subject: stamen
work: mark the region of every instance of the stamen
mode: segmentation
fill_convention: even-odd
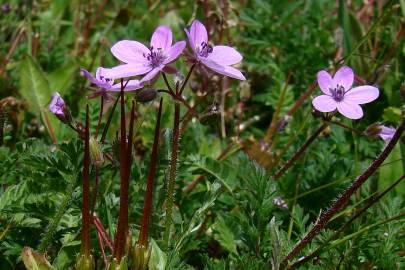
[[[341,85],[337,85],[336,88],[332,89],[330,89],[331,94],[335,101],[340,102],[344,99],[345,91],[344,87]]]
[[[144,52],[143,56],[149,61],[151,67],[154,68],[160,66],[167,57],[167,56],[163,50],[161,49],[163,48],[157,48],[157,50],[154,50],[153,46],[151,47],[150,48],[150,53],[146,54]]]
[[[197,53],[202,57],[207,57],[211,52],[212,54],[213,48],[213,47],[207,43],[206,42],[202,42],[200,46],[197,47]]]

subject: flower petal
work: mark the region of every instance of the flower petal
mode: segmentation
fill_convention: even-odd
[[[186,42],[184,41],[180,41],[178,42],[177,42],[167,50],[168,58],[165,59],[164,64],[167,64],[175,60],[181,54],[184,49],[186,45]]]
[[[379,134],[378,134],[384,141],[388,141],[391,140],[394,135],[396,131],[396,129],[389,127],[387,127],[382,125],[380,126],[381,130]]]
[[[222,45],[218,46],[214,46],[213,49],[212,53],[209,54],[207,58],[212,60],[220,64],[227,65],[231,65],[235,64],[239,62],[243,59],[242,55],[235,49],[231,47],[227,46],[223,46]]]
[[[123,40],[116,43],[111,47],[111,51],[114,56],[119,60],[125,63],[147,63],[147,59],[143,56],[150,53],[150,51],[146,46],[141,43],[137,41],[125,40]]]
[[[353,103],[359,104],[363,104],[371,102],[378,98],[379,94],[379,92],[378,88],[372,86],[366,85],[362,86],[361,86],[353,88],[346,93],[345,92],[344,99],[346,100]]]
[[[337,104],[337,110],[343,115],[348,118],[353,119],[358,119],[362,117],[363,115],[363,111],[361,107],[357,104],[344,100],[338,103]]]
[[[312,103],[316,110],[320,111],[321,112],[331,112],[335,110],[336,110],[337,104],[337,103],[331,96],[327,95],[320,95],[322,96],[318,96],[313,99]]]
[[[200,61],[209,68],[214,71],[220,74],[233,78],[241,80],[246,80],[246,79],[242,73],[237,69],[230,66],[225,65],[221,65],[216,62],[206,58],[200,58]]]
[[[139,89],[143,87],[143,83],[138,80],[129,80],[129,82],[127,83],[125,88],[124,91],[133,91]],[[116,83],[118,84],[114,84],[108,91],[115,92],[120,92],[121,90],[121,83]],[[124,84],[125,86],[125,83]]]
[[[208,36],[207,31],[205,27],[200,21],[196,20],[194,20],[191,26],[189,34],[189,38],[190,44],[194,52],[197,46],[201,46],[202,43],[207,43],[208,41]]]
[[[317,73],[317,81],[320,88],[323,93],[327,95],[330,95],[331,93],[329,89],[333,85],[333,81],[331,75],[327,72],[324,70],[322,70]]]
[[[98,81],[96,79],[92,74],[85,69],[84,68],[80,68],[80,70],[83,76],[84,76],[94,84],[97,84]]]
[[[151,39],[150,46],[154,48],[155,50],[160,48],[161,49],[165,50],[169,49],[172,43],[172,33],[171,29],[167,26],[162,25],[164,26],[159,26],[154,32]]]
[[[128,77],[137,75],[141,75],[146,73],[153,69],[149,66],[145,65],[141,63],[134,64],[130,63],[132,64],[126,64],[117,66],[112,68],[107,71],[106,76],[109,78],[114,78],[116,79]]]
[[[345,91],[348,91],[352,86],[354,79],[354,74],[353,70],[349,67],[347,66],[343,66],[336,72],[333,78],[333,87],[335,87],[338,85],[340,85],[344,87]]]
[[[111,84],[103,81],[99,79],[101,75],[99,75],[103,73],[108,69],[105,69],[101,67],[100,66],[97,70],[96,75],[96,77],[95,77],[85,69],[81,68],[81,71],[84,76],[91,81],[91,83],[101,88],[108,89],[110,88],[112,84],[112,80],[111,79]]]
[[[161,66],[153,69],[140,80],[141,83],[150,81],[151,80],[159,73],[164,66]]]

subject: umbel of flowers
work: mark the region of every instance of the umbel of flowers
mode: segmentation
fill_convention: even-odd
[[[139,235],[137,242],[132,244],[128,221],[130,175],[132,163],[135,114],[135,107],[152,100],[162,94],[166,94],[171,98],[174,112],[171,143],[171,157],[166,186],[166,194],[163,239],[162,244],[164,249],[170,250],[175,233],[172,225],[174,198],[174,189],[177,178],[177,164],[180,135],[180,105],[184,107],[194,118],[199,116],[183,97],[183,92],[194,70],[201,68],[217,74],[239,80],[245,80],[245,76],[234,65],[242,61],[243,57],[235,48],[223,45],[211,45],[206,28],[201,22],[195,20],[185,32],[192,57],[187,59],[189,65],[188,72],[184,78],[172,85],[166,76],[179,73],[171,64],[180,59],[187,45],[186,41],[173,42],[172,30],[167,26],[160,26],[153,32],[149,45],[133,40],[120,40],[112,46],[111,52],[121,63],[117,66],[108,68],[98,67],[94,76],[87,70],[81,68],[81,73],[90,81],[93,91],[88,98],[100,98],[99,118],[93,138],[89,133],[89,111],[86,107],[86,125],[75,122],[70,115],[67,105],[58,93],[54,95],[49,106],[50,111],[64,123],[73,128],[84,141],[85,147],[83,166],[82,213],[81,252],[78,256],[77,269],[94,269],[94,265],[91,247],[90,230],[95,228],[106,269],[146,269],[150,254],[149,239],[149,226],[152,213],[153,195],[157,170],[158,151],[163,99],[160,99],[152,149]],[[379,97],[379,90],[375,86],[365,85],[353,86],[355,78],[354,71],[349,67],[343,66],[332,76],[324,70],[318,72],[317,79],[322,95],[316,97],[311,101],[314,108],[323,114],[322,124],[316,131],[301,147],[274,175],[274,180],[281,178],[288,169],[297,161],[316,138],[331,123],[338,123],[332,119],[337,112],[352,120],[360,119],[363,115],[362,105],[373,101]],[[109,160],[119,165],[120,181],[120,202],[116,233],[114,237],[109,235],[101,222],[97,217],[97,191],[103,160]],[[349,188],[332,206],[316,225],[316,231],[310,233],[285,257],[280,266],[282,269],[320,231],[328,220],[342,207],[345,202],[368,178],[369,174],[360,176],[353,188]],[[403,125],[396,129],[377,124],[368,128],[364,134],[375,137],[379,136],[387,142],[386,149],[371,169],[375,171],[388,154],[404,129]],[[100,146],[106,142],[108,131],[118,103],[120,108],[119,151],[118,160],[114,160],[111,154],[102,152]],[[135,92],[128,122],[126,111],[126,99],[132,99],[129,94]],[[154,90],[153,85],[159,78],[163,79],[167,89]],[[94,170],[95,184],[90,195],[89,180],[91,170]],[[104,116],[105,102],[114,102],[108,115]],[[108,247],[111,256],[107,256],[106,247]],[[104,120],[104,129],[100,130]],[[283,204],[285,208],[289,205]]]

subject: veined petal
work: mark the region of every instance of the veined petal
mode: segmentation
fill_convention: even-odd
[[[202,43],[207,43],[208,41],[208,36],[207,31],[205,27],[200,21],[196,20],[194,20],[191,26],[189,34],[189,39],[191,47],[195,50],[196,46],[201,46]]]
[[[219,45],[220,46],[215,46],[213,47],[213,51],[209,54],[207,58],[224,65],[231,65],[235,64],[239,62],[243,59],[242,55],[235,49],[231,47],[227,46]]]
[[[130,80],[126,85],[124,91],[133,91],[139,89],[143,87],[143,83],[138,80]],[[114,92],[118,92],[121,91],[121,83],[116,83],[118,84],[114,84],[108,91]],[[124,84],[125,86],[125,83]]]
[[[139,63],[137,64],[126,64],[117,66],[110,69],[105,75],[109,78],[114,78],[116,79],[128,77],[137,75],[141,75],[146,73],[153,69],[149,66]]]
[[[378,98],[379,94],[379,92],[378,88],[372,86],[367,85],[361,86],[353,88],[347,92],[346,92],[343,99],[353,103],[362,104],[368,103],[373,101]]]
[[[151,80],[159,73],[164,66],[163,65],[153,69],[140,80],[141,83],[150,81]]]
[[[337,110],[343,115],[348,118],[353,119],[358,119],[362,117],[363,115],[363,111],[360,105],[344,100],[342,101],[337,103]]]
[[[171,62],[177,58],[181,54],[184,49],[186,45],[186,42],[184,41],[181,41],[177,42],[167,50],[168,58],[165,59],[164,64],[167,64]]]
[[[337,103],[331,96],[327,95],[322,95],[315,97],[312,102],[312,103],[316,110],[320,111],[321,112],[331,112],[335,110],[336,110],[337,104]]]
[[[94,84],[98,83],[97,82],[96,78],[89,72],[85,69],[84,68],[80,68],[80,70],[83,76],[84,76]]]
[[[343,66],[336,72],[333,78],[333,84],[334,88],[338,85],[340,85],[344,87],[345,91],[348,91],[352,86],[354,79],[354,74],[353,70],[349,67],[347,66]]]
[[[125,63],[147,63],[147,59],[143,56],[150,53],[150,51],[146,46],[141,43],[137,41],[125,40],[123,40],[116,43],[111,47],[111,51],[114,56],[119,60]]]
[[[154,32],[151,39],[150,46],[154,48],[155,50],[160,48],[164,50],[165,50],[169,49],[172,43],[172,33],[171,29],[167,26],[162,25],[164,26],[159,26]]]
[[[241,80],[246,80],[246,79],[242,73],[237,69],[233,67],[225,65],[221,65],[210,59],[205,58],[201,57],[200,60],[201,62],[209,68],[218,73],[229,77]]]
[[[82,68],[80,69],[82,74],[89,80],[91,81],[91,83],[101,88],[108,89],[111,87],[112,81],[111,79],[111,84],[98,79],[97,75],[108,69],[105,69],[100,67],[97,69],[96,76],[95,78],[91,73],[90,73],[86,70]]]
[[[323,93],[327,95],[330,95],[331,93],[329,89],[331,87],[332,87],[333,82],[332,78],[330,74],[324,70],[322,70],[317,73],[317,81],[320,88]]]

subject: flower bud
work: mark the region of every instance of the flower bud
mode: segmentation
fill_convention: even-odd
[[[199,118],[200,123],[204,125],[208,125],[212,123],[213,121],[215,122],[217,121],[220,114],[219,109],[217,104],[214,104],[206,110]]]
[[[147,89],[143,89],[136,93],[136,98],[135,96],[136,101],[143,103],[145,103],[149,102],[153,100],[157,97],[157,92],[155,89],[149,88]]]
[[[52,99],[49,105],[49,110],[64,123],[67,124],[71,123],[72,119],[70,112],[69,112],[64,101],[58,92],[56,92],[52,97]]]
[[[80,254],[77,260],[75,268],[77,270],[91,270],[95,269],[94,263],[94,259],[92,255],[85,256],[87,255],[83,254]]]
[[[240,98],[242,102],[245,102],[250,99],[251,95],[251,88],[250,83],[249,83],[246,81],[241,81],[243,82],[239,83],[239,87]]]
[[[21,255],[23,261],[26,268],[26,269],[31,270],[39,269],[48,270],[52,270],[54,269],[49,262],[48,262],[43,254],[34,251],[29,247],[24,247],[24,248]]]
[[[115,257],[113,260],[112,260],[108,268],[108,270],[127,270],[128,268],[127,260],[125,256],[121,259],[120,263]]]
[[[387,142],[392,139],[396,131],[396,129],[375,123],[367,127],[368,128],[364,131],[365,135],[376,138],[379,137],[385,141]]]
[[[91,137],[89,141],[90,155],[91,162],[96,166],[99,167],[103,164],[104,160],[102,150],[101,152],[100,146],[96,140],[92,137]]]
[[[137,243],[134,247],[133,255],[134,269],[147,269],[150,256],[150,251],[151,251],[148,247]]]

